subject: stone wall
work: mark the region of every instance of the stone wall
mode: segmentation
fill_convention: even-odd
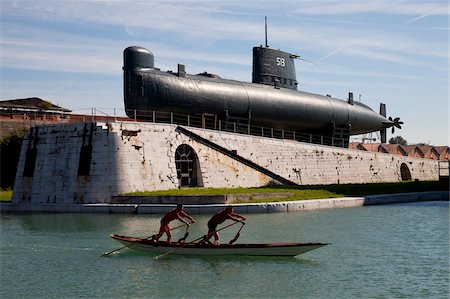
[[[246,187],[263,186],[273,182],[272,178],[176,131],[176,125],[147,123],[119,122],[105,123],[76,123],[38,126],[31,129],[24,139],[14,188],[13,203],[97,203],[106,202],[111,196],[136,191],[176,189],[180,187],[175,162],[175,151],[181,144],[187,144],[194,150],[198,158],[199,186],[210,187]],[[401,181],[400,169],[401,163],[407,165],[413,179],[426,180],[438,180],[437,161],[404,157],[310,144],[207,130],[187,128],[193,132],[227,149],[235,151],[239,155],[258,164],[283,177],[299,184],[321,184],[383,182]],[[34,172],[29,170],[34,164]],[[33,161],[33,150],[36,154]]]
[[[407,165],[411,173],[412,179],[425,180],[438,180],[437,161],[407,157],[382,153],[377,153],[304,143],[291,141],[232,134],[224,132],[220,133],[208,132],[204,130],[191,129],[201,136],[228,148],[237,150],[237,154],[252,160],[262,166],[300,185],[321,184],[373,183],[382,182],[395,182],[401,180],[400,167],[403,163]]]

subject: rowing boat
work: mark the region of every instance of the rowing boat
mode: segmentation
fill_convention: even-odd
[[[150,240],[141,238],[125,236],[114,234],[110,234],[111,238],[118,241],[131,249],[159,254],[169,253],[180,255],[216,255],[220,256],[227,255],[264,256],[295,256],[330,244],[324,243],[276,243],[254,244],[222,244],[218,245],[194,243],[177,243],[158,242],[156,243]]]

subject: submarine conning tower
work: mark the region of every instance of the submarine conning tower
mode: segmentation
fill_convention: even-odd
[[[136,46],[132,46],[125,49],[123,54],[124,56],[124,64],[123,71],[130,70],[136,70],[148,68],[154,68],[154,55],[148,50],[144,48]]]
[[[288,89],[297,90],[298,83],[296,78],[294,58],[299,56],[282,51],[260,46],[260,47],[253,47],[253,64],[252,83],[256,83],[286,88]]]

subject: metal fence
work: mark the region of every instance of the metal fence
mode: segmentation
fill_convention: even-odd
[[[302,142],[341,147],[348,147],[348,140],[344,138],[336,138],[293,131],[253,125],[245,123],[225,121],[218,118],[217,115],[212,114],[192,115],[181,114],[172,112],[148,111],[128,110],[126,114],[133,117],[134,121],[144,121],[158,123],[163,123],[181,125],[191,127],[207,129],[249,135],[281,139],[293,140]]]
[[[108,108],[88,108],[90,109],[77,110],[70,113],[62,113],[59,115],[55,113],[46,113],[45,111],[33,112],[29,112],[21,115],[22,118],[31,121],[29,125],[47,123],[66,123],[70,122],[103,121],[107,122],[126,121],[140,121],[181,125],[191,127],[207,129],[241,134],[273,138],[278,139],[292,140],[309,143],[342,147],[348,147],[348,140],[343,138],[336,138],[273,128],[253,125],[247,123],[226,121],[219,119],[217,115],[212,114],[192,115],[181,114],[172,112],[150,111],[130,110],[126,111],[122,109]],[[38,118],[41,122],[35,122]]]

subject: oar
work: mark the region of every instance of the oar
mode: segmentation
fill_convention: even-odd
[[[186,246],[194,243],[206,237],[206,235],[203,236],[198,238],[188,243],[184,243],[184,244],[169,251],[163,254],[156,256],[155,259],[158,259],[165,256],[170,254],[178,249],[182,248]],[[239,222],[234,222],[230,224],[219,229],[213,232],[217,232],[229,227],[238,223]]]
[[[111,254],[115,252],[119,251],[123,249],[131,246],[135,244],[136,243],[131,243],[122,247],[106,253],[102,254],[101,257],[110,255]],[[171,231],[175,230],[184,226],[186,224],[182,224],[182,225],[172,228]],[[144,239],[145,240],[147,240],[151,238],[156,236],[157,234],[150,236]]]
[[[233,239],[229,241],[229,244],[232,245],[240,236],[240,232],[246,223],[244,222],[242,222],[242,225],[238,231],[236,235]]]
[[[184,237],[180,238],[178,241],[178,243],[180,243],[184,242],[189,235],[188,228],[189,230],[189,226],[186,225],[186,231]]]

